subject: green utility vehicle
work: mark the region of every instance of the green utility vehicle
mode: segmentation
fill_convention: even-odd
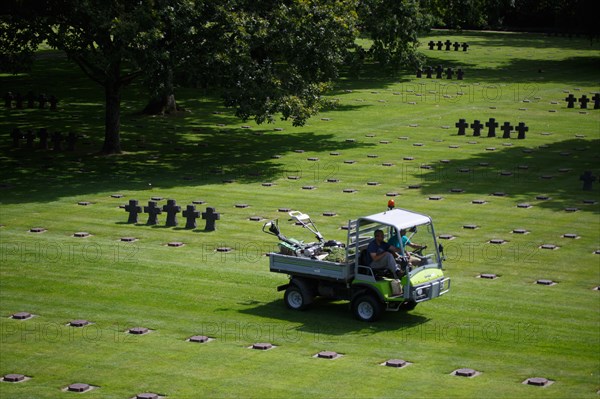
[[[448,292],[451,279],[442,272],[443,246],[437,244],[435,233],[431,217],[398,208],[348,221],[347,227],[347,240],[345,244],[339,241],[325,240],[308,215],[295,211],[288,213],[295,222],[314,233],[318,241],[307,243],[281,235],[277,218],[264,224],[263,232],[279,237],[279,252],[269,253],[270,271],[290,275],[289,283],[277,287],[279,292],[285,290],[284,301],[288,308],[295,310],[304,310],[319,296],[339,300],[349,300],[353,314],[360,320],[370,322],[379,319],[384,311],[412,310],[420,302],[433,299]],[[378,229],[384,231],[386,241],[395,240],[402,250],[399,265],[403,275],[399,280],[384,271],[369,268],[370,257],[366,249]],[[410,248],[403,248],[407,238],[421,247],[419,251],[409,252]],[[400,231],[406,231],[404,240],[400,238]]]

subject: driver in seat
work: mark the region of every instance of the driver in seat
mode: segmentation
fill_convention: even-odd
[[[368,244],[367,251],[371,261],[369,265],[372,269],[388,269],[396,279],[400,279],[401,275],[401,271],[398,269],[395,257],[400,250],[400,249],[384,241],[384,234],[382,230],[378,229],[374,232],[374,239]]]
[[[426,248],[426,245],[420,245],[412,242],[406,234],[408,230],[404,229],[400,229],[400,236],[402,241],[401,245],[398,239],[398,236],[394,234],[390,239],[390,244],[399,248],[401,248],[399,251],[404,257],[405,255],[402,250],[402,248],[410,247],[418,251]],[[422,259],[407,251],[405,252],[408,256],[409,263],[413,266],[419,266]]]

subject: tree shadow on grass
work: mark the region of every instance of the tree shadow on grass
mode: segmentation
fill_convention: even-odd
[[[310,175],[316,164],[305,159],[293,163],[280,161],[275,157],[283,157],[296,151],[305,151],[309,154],[372,146],[373,144],[353,142],[338,139],[332,134],[317,134],[309,131],[289,133],[283,132],[254,133],[247,129],[230,129],[204,128],[191,137],[174,133],[170,138],[160,142],[143,142],[136,152],[111,157],[83,155],[76,153],[20,149],[6,149],[0,163],[0,172],[2,176],[2,202],[6,204],[30,202],[49,202],[64,196],[84,196],[95,193],[128,190],[141,190],[151,187],[164,189],[174,187],[219,184],[230,182],[249,183],[266,182],[291,175]]]
[[[429,170],[417,166],[408,174],[420,182],[422,194],[449,196],[453,189],[462,189],[466,193],[486,197],[494,193],[502,192],[509,198],[515,198],[515,207],[518,202],[530,202],[541,208],[557,211],[563,211],[567,208],[575,207],[582,211],[600,213],[599,204],[585,204],[584,200],[595,200],[600,202],[600,184],[597,178],[590,191],[584,191],[580,176],[586,171],[591,171],[594,176],[599,176],[598,159],[600,152],[600,140],[571,139],[559,141],[533,149],[518,146],[502,147],[498,141],[503,139],[487,138],[477,138],[479,142],[489,143],[489,148],[496,148],[492,151],[482,151],[467,159],[446,159],[444,163],[432,163]],[[537,199],[538,196],[549,197],[548,199]],[[474,139],[462,136],[465,141]]]
[[[367,323],[354,319],[347,301],[332,301],[319,297],[306,311],[295,311],[286,308],[282,299],[278,299],[267,303],[262,303],[239,312],[267,319],[281,320],[300,325],[291,330],[314,334],[324,341],[337,339],[328,337],[335,337],[354,332],[366,335],[372,335],[380,332],[391,331],[400,331],[407,334],[430,320],[429,318],[416,314],[417,310],[411,313],[405,312],[384,312],[380,320],[373,323]],[[291,331],[289,335],[295,335]]]

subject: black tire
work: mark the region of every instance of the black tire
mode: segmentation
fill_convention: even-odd
[[[410,301],[408,301],[403,302],[400,306],[400,310],[403,311],[409,311],[413,310],[417,306],[417,302],[408,300]]]
[[[355,317],[359,320],[367,322],[373,322],[377,320],[382,316],[383,306],[381,302],[371,294],[361,294],[352,301],[352,311]]]
[[[305,310],[309,306],[313,299],[309,292],[305,289],[291,283],[286,290],[284,296],[284,300],[286,305],[289,309],[296,310]]]

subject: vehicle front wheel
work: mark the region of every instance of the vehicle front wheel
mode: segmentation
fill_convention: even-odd
[[[284,300],[286,305],[289,309],[296,310],[303,310],[307,308],[311,301],[308,294],[305,291],[296,285],[290,284],[286,290],[284,296]]]
[[[382,311],[382,306],[381,302],[372,295],[368,294],[363,294],[358,297],[352,301],[352,310],[355,317],[359,320],[367,322],[372,322],[377,320],[381,317]]]

